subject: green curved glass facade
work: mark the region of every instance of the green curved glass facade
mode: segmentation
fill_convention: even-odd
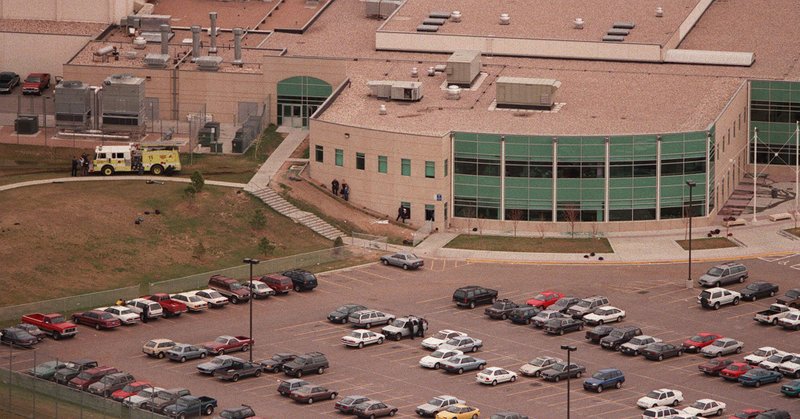
[[[313,77],[305,76],[295,76],[278,82],[277,87],[277,119],[278,125],[288,125],[294,127],[308,127],[308,122],[309,118],[317,109],[331,94],[333,89],[331,85],[324,81]]]

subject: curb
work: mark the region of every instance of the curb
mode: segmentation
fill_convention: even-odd
[[[501,259],[466,258],[465,261],[469,263],[500,264],[542,265],[565,265],[569,266],[584,265],[652,265],[675,264],[685,264],[688,259],[657,260],[649,261],[645,260],[641,261],[532,261]],[[783,251],[781,252],[774,252],[762,253],[729,257],[705,258],[693,258],[692,263],[715,262],[751,259],[770,256],[780,256],[798,253],[794,251]]]

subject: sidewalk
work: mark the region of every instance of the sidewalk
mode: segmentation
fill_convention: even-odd
[[[274,151],[270,155],[267,160],[259,169],[247,185],[247,191],[257,191],[268,187],[271,180],[282,166],[308,135],[308,130],[298,129],[291,129],[288,134]]]

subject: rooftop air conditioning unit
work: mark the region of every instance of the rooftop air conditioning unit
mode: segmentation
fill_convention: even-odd
[[[219,67],[223,60],[221,56],[202,56],[197,58],[195,62],[197,65],[199,70],[208,71],[218,71]]]
[[[422,82],[393,81],[370,81],[367,83],[372,95],[378,98],[403,101],[417,101],[421,100],[423,96],[422,91]]]
[[[165,68],[170,60],[170,55],[165,54],[148,53],[144,59],[145,64],[149,67],[156,68]]]
[[[502,76],[496,79],[496,100],[498,108],[533,109],[538,109],[551,110],[555,104],[554,99],[556,93],[561,84],[559,80],[549,79],[523,78]]]
[[[481,65],[480,61],[481,55],[480,51],[462,50],[464,51],[456,51],[448,58],[446,67],[447,83],[449,85],[455,84],[464,87],[470,87],[472,83],[479,75]]]

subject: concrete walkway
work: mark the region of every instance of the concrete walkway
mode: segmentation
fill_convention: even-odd
[[[268,187],[271,179],[274,177],[281,167],[290,157],[308,135],[308,131],[301,129],[291,129],[287,135],[276,149],[269,157],[266,162],[262,165],[254,176],[248,183],[246,190],[250,192],[254,192]]]
[[[31,186],[57,183],[76,182],[105,181],[142,181],[165,182],[192,183],[190,178],[158,176],[113,176],[109,177],[95,176],[88,176],[84,177],[68,177],[56,178],[28,181],[5,185],[0,185],[0,191],[2,191]],[[204,185],[210,185],[243,189],[248,185],[240,183],[206,180]]]

